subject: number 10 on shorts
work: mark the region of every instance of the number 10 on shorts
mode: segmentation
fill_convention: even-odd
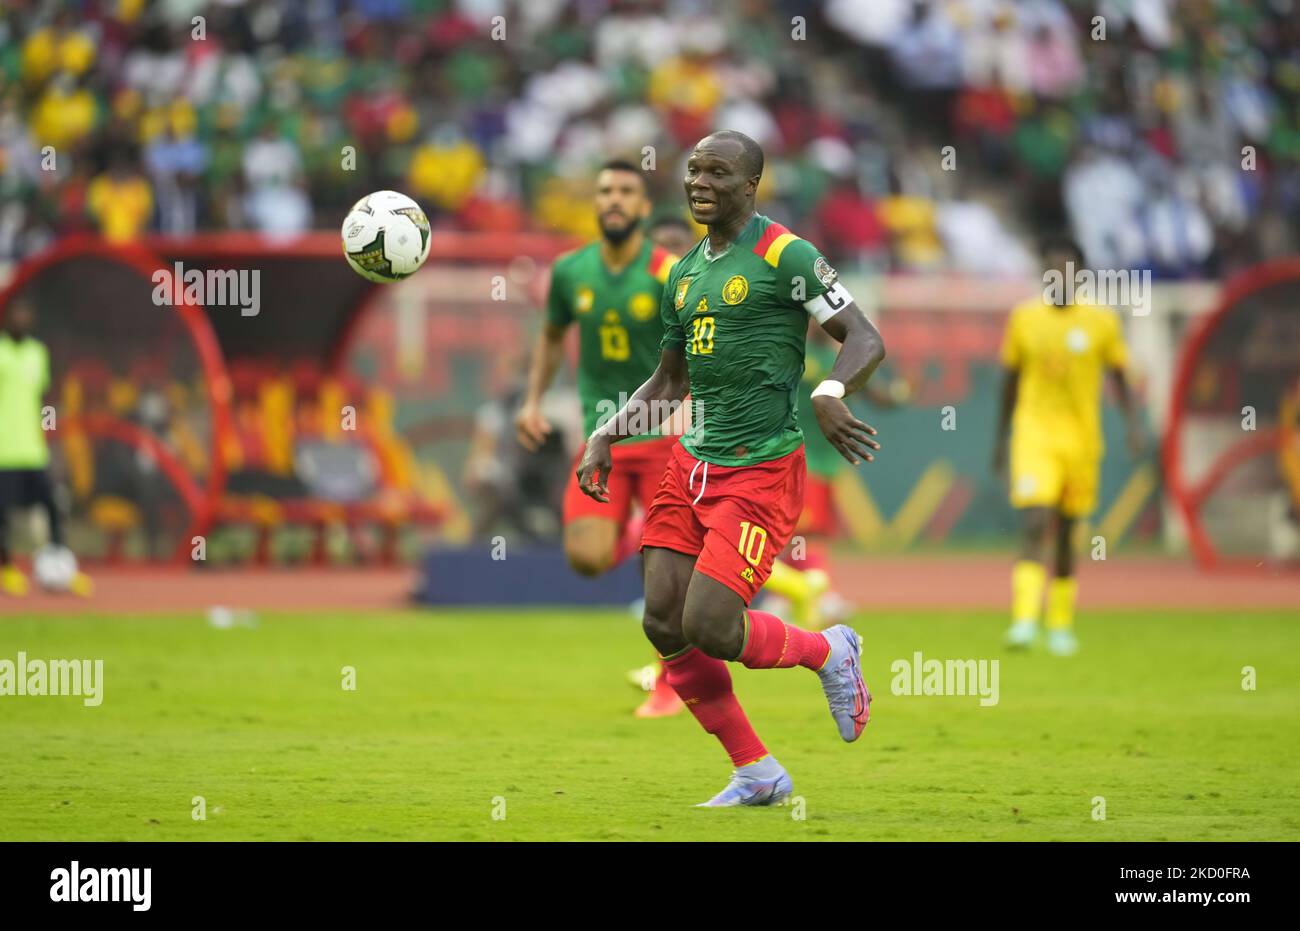
[[[741,531],[738,551],[751,565],[757,567],[760,563],[768,535],[766,530],[748,521],[741,521],[740,525]]]

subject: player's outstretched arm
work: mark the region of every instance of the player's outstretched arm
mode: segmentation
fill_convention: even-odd
[[[608,501],[607,484],[612,465],[611,447],[614,442],[659,428],[671,415],[672,402],[681,402],[689,392],[689,379],[683,345],[677,344],[663,348],[657,368],[646,382],[634,392],[623,408],[601,426],[588,439],[577,473],[580,490],[601,503]]]
[[[993,444],[992,468],[995,475],[1001,477],[1005,476],[1006,470],[1008,437],[1012,413],[1016,404],[1020,373],[1018,368],[1005,368],[1003,378]]]
[[[875,428],[857,419],[843,401],[843,397],[863,387],[885,357],[885,348],[880,334],[859,307],[851,301],[846,306],[821,323],[824,330],[842,344],[831,373],[812,393],[812,404],[820,428],[828,440],[847,461],[856,466],[860,460],[873,461],[872,450],[880,450]]]
[[[1113,367],[1110,371],[1115,384],[1116,396],[1125,420],[1126,430],[1126,446],[1131,457],[1138,458],[1145,450],[1145,438],[1138,415],[1128,377],[1123,367]]]
[[[562,363],[563,355],[563,342],[566,328],[547,322],[537,337],[532,353],[525,397],[514,421],[519,441],[527,450],[536,451],[543,443],[553,427],[541,413],[541,399]]]

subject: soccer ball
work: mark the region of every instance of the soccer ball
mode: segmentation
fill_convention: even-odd
[[[347,260],[354,270],[367,279],[379,283],[388,283],[400,280],[414,273],[427,258],[430,248],[430,225],[424,212],[414,200],[400,193],[385,190],[373,193],[361,199],[351,208],[342,225],[343,250]]]
[[[65,592],[69,590],[78,571],[78,564],[75,556],[71,550],[64,546],[51,545],[42,546],[35,554],[33,561],[33,574],[38,584],[44,589],[51,592]]]

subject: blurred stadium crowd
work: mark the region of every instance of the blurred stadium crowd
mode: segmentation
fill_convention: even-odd
[[[287,235],[336,225],[350,203],[370,190],[395,187],[421,200],[438,227],[595,234],[589,195],[591,168],[605,158],[653,146],[660,210],[677,212],[682,152],[714,127],[736,128],[758,139],[769,153],[763,208],[817,243],[842,266],[908,272],[953,271],[1005,276],[1035,273],[1035,242],[1044,232],[1071,229],[1095,267],[1149,267],[1160,277],[1211,276],[1297,248],[1300,209],[1300,13],[1294,0],[1088,0],[933,0],[737,0],[730,2],[607,0],[274,0],[261,2],[178,0],[15,0],[0,13],[0,260],[18,259],[68,231],[96,230],[113,239],[214,229],[248,229]]]

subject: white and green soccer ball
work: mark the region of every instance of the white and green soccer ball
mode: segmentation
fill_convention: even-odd
[[[400,193],[386,190],[373,193],[361,199],[351,208],[342,225],[343,248],[346,259],[353,269],[368,280],[379,283],[390,283],[407,277],[419,269],[428,256],[430,248],[430,224],[424,212],[414,200]]]
[[[55,592],[65,592],[69,590],[78,571],[78,562],[72,551],[65,546],[47,544],[35,552],[33,560],[33,574],[39,586],[46,591]]]

